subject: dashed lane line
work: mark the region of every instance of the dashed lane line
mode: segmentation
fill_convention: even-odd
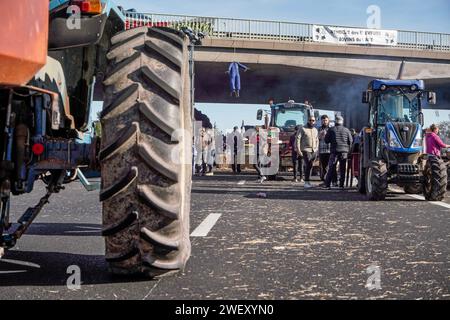
[[[444,203],[446,202],[436,201],[429,201],[430,204],[438,205],[439,206],[450,209],[450,204]],[[410,197],[420,200],[424,200],[426,199],[422,196],[418,195],[407,195]]]
[[[9,271],[0,271],[0,274],[14,274],[21,273],[25,273],[28,271],[26,270],[16,270],[12,271],[13,270]]]
[[[42,267],[38,264],[33,263],[31,262],[18,260],[10,259],[0,259],[0,262],[11,264],[13,264],[17,265],[30,267],[35,268],[40,268]]]
[[[191,233],[191,237],[206,237],[218,220],[220,218],[221,214],[209,214],[195,230]]]
[[[41,266],[37,264],[30,262],[18,260],[10,259],[0,259],[0,262],[7,264],[11,264],[16,265],[25,266],[33,268],[41,268]],[[6,270],[4,271],[0,271],[0,274],[10,274],[21,273],[25,273],[29,270]]]
[[[428,203],[443,207],[449,209],[450,209],[450,204],[440,201],[428,201]],[[415,199],[420,200],[426,201],[425,197],[421,196],[422,195],[406,194],[408,196]],[[390,190],[396,192],[402,192],[403,190],[392,187],[389,187]]]

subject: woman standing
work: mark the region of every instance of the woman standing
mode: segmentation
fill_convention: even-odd
[[[430,127],[430,132],[426,134],[426,153],[440,157],[442,153],[439,151],[443,148],[450,148],[450,145],[446,145],[441,139],[438,135],[439,131],[439,128],[434,124],[433,123]]]

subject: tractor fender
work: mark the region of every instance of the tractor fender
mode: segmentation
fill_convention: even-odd
[[[52,50],[86,46],[96,44],[102,37],[107,18],[106,13],[91,17],[80,17],[80,28],[69,28],[68,23],[68,17],[57,17],[50,20],[49,31],[49,49]]]
[[[362,160],[362,165],[364,167],[359,169],[362,170],[363,168],[367,168],[370,166],[371,156],[371,141],[372,129],[367,127],[365,127],[361,130],[363,131],[362,142],[363,147]]]
[[[67,86],[65,77],[63,69],[59,61],[49,56],[48,55],[46,64],[35,74],[34,79],[30,81],[31,85],[45,89],[59,94],[59,100],[60,102],[58,111],[70,120],[70,128],[73,129],[75,128],[74,123],[75,125],[74,119],[70,112],[70,108],[69,97],[67,91]],[[64,123],[60,123],[59,127],[53,127],[54,130],[56,130],[60,127],[64,127]]]
[[[126,18],[120,9],[109,0],[102,0],[103,13],[93,16],[87,16],[81,15],[79,18],[78,26],[71,24],[71,20],[75,19],[70,10],[69,3],[65,2],[60,8],[55,8],[50,13],[49,36],[49,50],[55,50],[78,47],[83,47],[98,44],[102,38],[106,28],[106,24],[108,20],[112,20],[116,30],[121,31],[125,29],[125,22]]]

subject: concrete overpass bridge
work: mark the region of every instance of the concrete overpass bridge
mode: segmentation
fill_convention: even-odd
[[[195,94],[195,102],[212,103],[236,103],[265,104],[270,96],[277,101],[285,101],[290,98],[297,101],[310,100],[317,108],[343,111],[350,123],[360,123],[366,119],[366,109],[361,103],[361,92],[366,88],[369,81],[374,78],[399,79],[424,79],[428,89],[436,91],[438,99],[437,108],[450,109],[450,34],[431,33],[411,31],[396,31],[397,39],[395,45],[355,45],[317,42],[315,25],[299,23],[271,21],[172,15],[128,13],[129,27],[144,25],[171,26],[177,28],[185,26],[207,34],[201,45],[195,47],[194,59],[196,63]],[[235,61],[241,62],[250,67],[249,71],[241,74],[242,89],[240,98],[231,97],[229,92],[227,71],[229,63]]]

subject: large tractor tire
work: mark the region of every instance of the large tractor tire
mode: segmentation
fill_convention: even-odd
[[[406,194],[421,194],[423,192],[422,185],[420,184],[415,184],[411,185],[405,185],[403,189]]]
[[[447,170],[447,190],[449,190],[450,188],[450,179],[448,179],[449,176],[450,178],[450,162],[447,161],[446,164]]]
[[[106,259],[113,274],[142,274],[153,277],[175,270],[183,269],[190,255],[189,220],[191,181],[191,157],[192,131],[190,107],[190,81],[188,61],[187,38],[172,29],[143,27],[118,33],[111,40],[112,46],[108,53],[108,70],[104,81],[105,89],[104,109],[101,114],[102,132],[101,150],[99,154],[102,176],[102,186],[100,198],[103,204],[103,234],[106,246]]]
[[[366,194],[368,199],[374,201],[381,201],[385,199],[387,192],[388,187],[387,170],[386,163],[381,160],[373,160],[370,166],[367,170],[366,175]]]
[[[447,168],[444,162],[440,159],[438,157],[430,156],[425,166],[424,175],[424,185],[423,190],[425,199],[429,201],[440,201],[444,199],[447,187]]]

